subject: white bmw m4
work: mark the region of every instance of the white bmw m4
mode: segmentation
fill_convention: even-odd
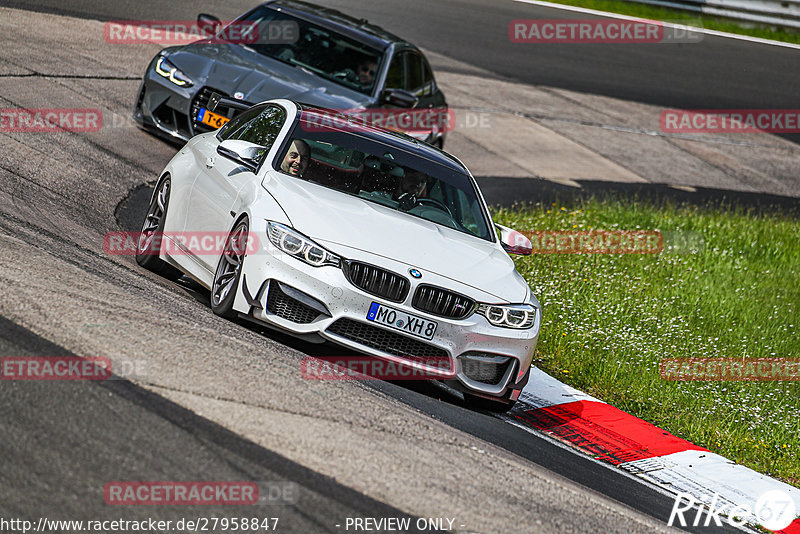
[[[504,410],[513,405],[527,381],[542,318],[540,305],[508,254],[529,254],[532,246],[524,235],[493,223],[475,179],[457,158],[405,135],[360,123],[326,110],[284,100],[273,100],[248,108],[217,131],[194,136],[167,165],[156,184],[138,243],[137,261],[146,268],[173,279],[186,274],[210,290],[211,309],[221,316],[246,318],[312,341],[330,341],[372,358],[419,371],[458,390],[474,405]],[[191,245],[193,236],[219,236],[223,239],[213,252]]]

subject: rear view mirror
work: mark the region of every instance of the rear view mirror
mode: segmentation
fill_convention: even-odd
[[[530,239],[522,233],[501,225],[495,224],[500,233],[500,241],[503,248],[508,254],[527,255],[531,255],[533,247]]]

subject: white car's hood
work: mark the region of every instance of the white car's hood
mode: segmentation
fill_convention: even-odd
[[[449,278],[496,296],[501,301],[521,304],[527,293],[527,284],[515,269],[514,263],[498,245],[386,207],[312,183],[286,176],[271,171],[264,185],[287,214],[294,228],[336,252],[335,244],[342,245],[399,261],[413,267]]]

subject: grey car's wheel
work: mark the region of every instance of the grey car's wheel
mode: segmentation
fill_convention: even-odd
[[[247,218],[238,223],[226,238],[225,245],[216,270],[212,284],[210,297],[212,310],[218,315],[228,318],[232,318],[236,315],[233,306],[238,286],[246,250],[249,226]]]
[[[136,260],[139,265],[168,279],[175,280],[182,275],[180,271],[159,258],[159,253],[161,249],[166,215],[170,197],[171,183],[169,176],[165,176],[158,184],[143,222],[142,229],[137,240],[137,249]]]

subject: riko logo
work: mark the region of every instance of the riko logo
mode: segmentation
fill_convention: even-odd
[[[740,527],[747,523],[755,522],[767,529],[774,531],[783,530],[791,524],[796,514],[795,504],[791,496],[780,490],[771,490],[761,495],[752,507],[746,504],[735,504],[725,499],[716,493],[710,497],[705,495],[698,498],[688,492],[682,492],[677,495],[667,524],[672,527],[676,521],[682,527],[686,527],[688,523],[683,513],[692,511],[695,507],[693,526],[710,526],[712,522],[720,528],[723,524],[723,520],[732,526]],[[704,513],[707,517],[702,521]]]

